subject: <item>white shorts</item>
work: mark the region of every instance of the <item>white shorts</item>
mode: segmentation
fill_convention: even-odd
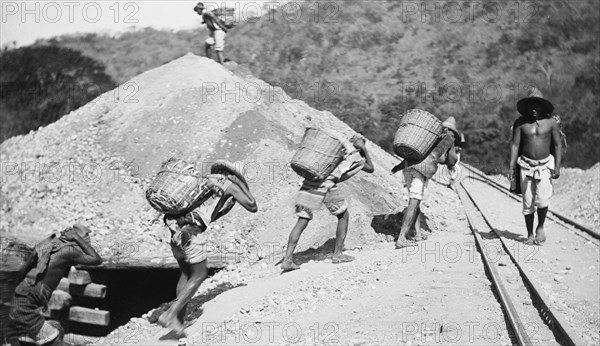
[[[532,214],[536,212],[536,208],[547,208],[553,192],[553,188],[551,178],[551,173],[549,170],[545,170],[540,173],[540,179],[537,180],[525,175],[525,172],[521,171],[521,182],[523,209],[523,214],[526,215]]]
[[[191,264],[199,263],[207,259],[206,247],[207,239],[203,229],[195,225],[187,225],[180,228],[175,223],[173,227],[176,231],[172,234],[170,243],[173,255],[178,260],[184,261]]]
[[[338,216],[342,215],[346,212],[348,208],[348,204],[345,198],[345,192],[337,185],[329,189],[324,198],[322,203],[326,206],[331,215]],[[311,220],[313,219],[314,213],[314,209],[304,205],[296,205],[296,215],[300,218]],[[312,194],[318,192],[314,191],[307,192],[305,191],[304,193]]]
[[[409,198],[418,200],[422,200],[427,186],[428,180],[424,175],[417,171],[413,169],[408,168],[403,170],[404,180],[409,193]]]
[[[225,46],[225,39],[226,33],[222,30],[216,30],[212,32],[211,32],[210,36],[206,39],[205,43],[208,45],[214,45],[215,52],[216,51],[223,51]]]

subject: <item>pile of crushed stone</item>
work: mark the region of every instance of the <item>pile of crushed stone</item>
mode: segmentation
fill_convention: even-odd
[[[253,77],[245,67],[230,63],[227,68],[209,59],[188,54],[165,65],[142,74],[106,93],[54,123],[31,133],[9,139],[0,145],[0,159],[4,165],[0,198],[1,211],[0,230],[3,239],[17,238],[29,245],[80,220],[93,230],[92,241],[106,262],[141,263],[152,266],[174,261],[168,244],[169,236],[162,223],[161,215],[149,206],[144,196],[145,189],[163,161],[171,157],[178,157],[195,163],[198,169],[206,171],[214,160],[225,159],[235,163],[245,175],[258,203],[259,211],[253,215],[237,205],[229,215],[208,228],[210,252],[237,254],[241,260],[255,261],[269,253],[281,253],[286,245],[288,234],[296,219],[293,208],[293,199],[303,180],[290,169],[289,163],[307,126],[322,128],[348,139],[356,132],[330,113],[318,111],[287,95],[282,90]],[[375,174],[360,173],[344,184],[350,196],[351,225],[347,243],[348,248],[385,236],[374,232],[371,223],[375,216],[395,214],[407,204],[401,179],[388,173],[397,160],[374,144],[366,141],[376,167]],[[337,219],[329,215],[323,207],[316,215],[300,241],[299,249],[318,247],[334,236]]]

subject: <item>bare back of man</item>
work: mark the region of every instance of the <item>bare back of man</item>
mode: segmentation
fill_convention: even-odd
[[[51,330],[41,330],[45,324],[44,319],[37,309],[43,307],[48,301],[52,293],[58,285],[61,279],[72,265],[81,264],[97,265],[103,261],[90,244],[89,231],[87,227],[76,224],[73,228],[63,231],[59,239],[55,238],[41,243],[36,246],[38,261],[37,265],[29,270],[26,277],[17,287],[12,301],[10,315],[10,338],[18,337],[21,341],[39,343],[47,342],[58,336],[58,332],[54,327],[50,327]]]
[[[62,278],[72,265],[76,265],[80,264],[85,265],[95,265],[100,264],[101,261],[94,256],[90,256],[83,252],[81,248],[77,246],[66,246],[57,252],[51,255],[47,271],[43,278],[39,281],[53,290],[57,287]]]
[[[45,274],[39,279],[38,283],[42,283],[53,291],[58,285],[62,278],[70,268],[71,266],[80,264],[85,265],[97,265],[102,263],[102,259],[90,244],[89,229],[79,226],[82,228],[73,228],[66,230],[61,233],[60,240],[64,242],[72,242],[56,252],[51,254]]]

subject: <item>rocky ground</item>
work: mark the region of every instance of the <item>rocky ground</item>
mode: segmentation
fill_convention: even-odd
[[[145,315],[116,330],[104,339],[97,340],[96,344],[119,344],[124,336],[134,336],[135,343],[142,345],[171,344],[346,344],[350,345],[399,344],[510,344],[511,340],[499,303],[495,298],[476,249],[461,205],[455,193],[445,186],[432,182],[427,200],[423,207],[431,237],[414,248],[395,250],[392,242],[400,224],[394,216],[378,222],[382,225],[376,238],[346,252],[358,258],[355,262],[339,265],[332,264],[326,255],[332,250],[322,246],[314,251],[301,252],[297,257],[302,265],[302,270],[283,274],[277,263],[281,256],[266,258],[251,266],[238,264],[218,273],[205,282],[195,297],[187,317],[187,338],[175,339],[164,329],[151,322],[166,306]],[[351,233],[356,231],[355,224],[351,224]]]
[[[383,218],[377,222],[378,238],[346,251],[357,258],[356,262],[340,265],[331,264],[326,255],[331,250],[323,247],[297,255],[303,269],[283,275],[278,266],[279,256],[265,258],[253,265],[243,264],[234,265],[207,280],[194,298],[186,318],[187,337],[177,339],[152,322],[169,304],[162,306],[118,329],[105,338],[96,340],[96,344],[120,344],[125,336],[133,343],[142,345],[251,344],[335,344],[358,345],[393,344],[421,345],[426,344],[459,344],[463,345],[512,344],[516,342],[507,328],[507,322],[486,274],[457,195],[445,185],[433,181],[429,188],[427,198],[423,205],[431,237],[414,248],[394,250],[391,242],[398,229],[400,216]],[[471,182],[467,186],[506,239],[522,261],[527,265],[555,306],[588,345],[596,344],[600,338],[597,309],[600,305],[598,268],[598,246],[552,222],[548,223],[549,247],[523,248],[517,240],[525,236],[519,213],[519,203],[484,185]],[[539,329],[546,326],[528,326],[532,341],[544,344]],[[504,259],[496,259],[492,265],[500,265]],[[443,176],[436,176],[438,181],[444,182]]]
[[[600,249],[598,241],[577,230],[567,228],[549,219],[545,225],[547,240],[543,246],[527,246],[522,243],[526,236],[526,231],[521,211],[521,204],[480,181],[467,179],[464,184],[497,232],[501,234],[519,262],[528,272],[549,299],[549,303],[566,321],[578,337],[586,344],[598,344],[600,340],[600,255]],[[536,329],[531,330],[534,334],[541,335]]]
[[[230,215],[208,228],[209,243],[214,253],[232,253],[257,260],[265,253],[282,249],[294,220],[293,197],[303,181],[288,166],[307,125],[326,129],[346,139],[356,133],[330,113],[317,111],[285,94],[280,88],[271,86],[253,77],[244,68],[231,63],[227,69],[211,60],[189,54],[162,67],[146,72],[54,123],[29,134],[9,139],[0,145],[3,183],[0,190],[0,233],[3,239],[16,238],[31,245],[48,235],[80,221],[93,228],[92,242],[107,262],[129,263],[133,261],[146,263],[150,266],[173,260],[168,244],[169,236],[162,224],[161,217],[145,200],[144,191],[163,160],[173,157],[183,158],[195,163],[198,169],[206,172],[211,163],[218,159],[226,159],[236,164],[246,177],[259,205],[259,211],[252,215],[235,206]],[[378,170],[373,174],[361,174],[344,186],[353,197],[349,200],[354,212],[351,218],[362,227],[348,238],[348,244],[358,244],[373,236],[370,226],[373,216],[393,213],[403,205],[397,184],[387,173],[396,160],[369,141],[368,147]],[[327,240],[321,231],[335,224],[335,218],[319,217],[312,224],[299,246],[304,249]]]
[[[596,231],[600,230],[600,189],[600,163],[586,170],[574,168],[568,168],[564,169],[562,175],[555,184],[555,194],[552,200],[551,208],[564,213],[585,225],[592,226]]]
[[[205,281],[191,303],[186,317],[188,338],[181,340],[171,338],[166,331],[152,322],[168,304],[130,321],[105,338],[90,340],[97,344],[323,344],[509,344],[513,342],[499,304],[491,288],[456,194],[446,186],[432,181],[422,207],[431,236],[416,247],[394,251],[393,246],[408,199],[401,175],[391,176],[388,171],[398,161],[371,143],[367,143],[376,165],[375,174],[361,173],[346,183],[351,215],[350,229],[345,249],[358,260],[337,266],[330,262],[336,219],[321,209],[302,236],[297,252],[303,269],[282,275],[278,264],[295,217],[292,210],[293,198],[302,180],[286,167],[306,126],[320,126],[349,137],[354,132],[330,113],[316,111],[251,76],[243,67],[229,64],[229,71],[209,60],[188,55],[158,69],[140,75],[131,81],[132,89],[120,87],[37,132],[7,140],[0,145],[2,168],[0,233],[3,239],[17,238],[30,244],[79,220],[93,227],[92,241],[107,262],[143,261],[150,266],[173,260],[160,216],[144,200],[144,190],[162,160],[173,155],[193,161],[200,167],[222,157],[240,163],[259,204],[259,213],[251,214],[236,207],[232,213],[210,227],[207,233],[214,252],[238,254],[241,262],[220,271]],[[590,224],[598,225],[598,165],[588,172],[566,169],[556,186],[555,207]],[[225,84],[227,90],[241,90],[238,99],[215,90]],[[568,294],[563,286],[556,295]]]

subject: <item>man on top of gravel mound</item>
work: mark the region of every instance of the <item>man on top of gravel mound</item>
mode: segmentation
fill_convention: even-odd
[[[194,8],[195,12],[202,16],[202,23],[205,23],[210,32],[210,36],[205,40],[205,50],[207,58],[211,58],[211,53],[210,49],[213,47],[216,53],[218,62],[222,65],[225,61],[223,55],[225,44],[225,37],[227,32],[234,24],[228,24],[221,20],[214,11],[206,11],[203,3],[199,2]]]

